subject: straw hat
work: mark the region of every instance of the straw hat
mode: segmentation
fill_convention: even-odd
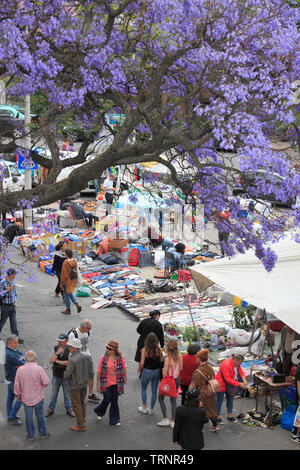
[[[119,343],[114,340],[110,340],[108,344],[105,346],[112,349],[116,351],[118,351],[119,345]]]

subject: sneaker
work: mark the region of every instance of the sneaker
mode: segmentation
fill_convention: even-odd
[[[209,429],[210,432],[215,432],[219,430],[220,429],[219,426],[211,426]]]
[[[228,421],[232,422],[233,423],[237,423],[238,422],[235,417],[231,416],[233,417],[227,417]]]
[[[97,416],[96,419],[100,421],[102,420],[102,416]]]
[[[21,420],[17,417],[13,418],[9,418],[8,417],[7,422],[18,426],[23,424]]]
[[[218,426],[219,425],[224,425],[224,421],[220,418],[221,419],[217,419]]]
[[[115,424],[117,425],[115,426],[121,426],[121,423],[119,422]]]
[[[296,435],[294,434],[293,434],[291,434],[291,439],[294,441],[298,441],[296,440],[300,438]]]
[[[27,435],[25,435],[25,438],[30,441],[33,441],[34,439],[34,437],[30,437]]]
[[[149,410],[148,408],[144,408],[143,406],[139,406],[138,409],[138,411],[144,414],[148,414]]]
[[[50,433],[46,433],[44,436],[40,436],[41,440],[42,439],[50,437]]]
[[[148,410],[148,414],[151,415],[153,414],[153,409],[149,408]]]
[[[169,420],[168,419],[166,420],[162,419],[164,420],[161,420],[161,421],[157,423],[157,425],[162,427],[165,426],[169,426],[170,424]]]
[[[96,403],[99,403],[100,401],[100,399],[93,393],[94,394],[89,394],[88,397],[88,401]]]
[[[175,421],[170,421],[170,425],[169,423],[170,428],[174,428],[175,423],[173,422]]]

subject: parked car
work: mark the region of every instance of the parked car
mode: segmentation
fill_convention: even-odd
[[[62,129],[61,131],[64,137],[68,139],[70,142],[81,141],[85,139],[88,134],[88,131],[83,129],[79,124],[74,123],[71,125],[65,125]],[[106,122],[113,127],[118,124],[122,124],[123,123],[125,119],[125,115],[123,114],[111,113],[107,113],[107,115],[105,115]]]
[[[0,105],[0,136],[4,137],[8,137],[21,138],[23,134],[23,129],[25,118],[25,112],[23,107],[17,105],[15,106],[9,105]],[[31,114],[31,121],[35,120],[38,116]]]
[[[242,195],[247,198],[252,197],[251,188],[255,189],[257,186],[257,182],[262,179],[268,183],[274,185],[279,188],[284,181],[283,177],[277,173],[270,174],[264,169],[258,169],[256,173],[249,171],[244,173],[238,178],[237,183],[232,192],[233,196]],[[270,193],[271,194],[261,194],[257,195],[257,198],[269,201],[274,205],[290,207],[294,204],[298,204],[300,201],[298,196],[296,201],[291,199],[284,201],[277,199],[274,194]]]
[[[23,190],[25,186],[25,176],[21,174],[17,168],[16,163],[4,160],[0,160],[0,171],[3,176],[2,184],[2,188],[1,188],[4,193],[8,192],[17,191]]]

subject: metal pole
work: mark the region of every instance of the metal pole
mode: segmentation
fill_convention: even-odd
[[[31,148],[31,141],[29,132],[30,130],[30,123],[31,119],[30,110],[30,95],[26,95],[24,103],[25,127],[27,135],[24,140],[25,145],[25,149],[28,150]],[[32,209],[24,209],[24,229],[27,230],[32,224]],[[25,169],[25,189],[31,189],[32,187],[31,169]]]

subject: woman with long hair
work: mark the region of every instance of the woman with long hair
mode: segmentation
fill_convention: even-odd
[[[198,352],[197,355],[200,361],[200,363],[198,367],[195,371],[192,376],[192,382],[190,386],[191,388],[193,387],[197,388],[200,392],[200,399],[202,403],[203,408],[207,416],[212,422],[212,426],[210,429],[211,432],[216,432],[219,428],[218,423],[218,419],[216,397],[216,393],[211,396],[207,396],[206,392],[206,388],[209,381],[213,379],[215,375],[212,367],[208,363],[208,358],[209,352],[207,348]]]
[[[176,340],[170,340],[167,345],[166,356],[162,373],[163,373],[163,377],[168,376],[173,376],[175,381],[177,392],[180,382],[180,372],[182,368],[182,357],[180,352],[178,348],[178,344]],[[163,415],[163,419],[156,424],[159,426],[169,426],[174,429],[174,423],[177,403],[175,398],[170,397],[171,409],[171,417],[170,421],[167,417],[167,412],[166,405],[164,401],[165,396],[160,395],[158,399],[161,409]]]
[[[160,376],[160,372],[163,361],[163,354],[161,348],[160,349],[158,339],[155,333],[152,332],[148,334],[145,344],[141,351],[141,360],[139,364],[138,373],[141,377],[141,394],[143,406],[139,406],[138,409],[141,413],[147,414],[152,414],[153,409],[157,398],[157,392]],[[151,399],[150,408],[147,407],[147,388],[150,381],[151,381]]]
[[[119,343],[112,339],[106,346],[106,350],[105,354],[101,356],[97,371],[97,392],[103,394],[103,400],[94,410],[97,416],[97,419],[101,420],[105,413],[110,404],[109,417],[109,424],[120,426],[120,415],[118,401],[118,396],[124,393],[124,386],[127,381],[127,371],[124,358],[119,348]]]

